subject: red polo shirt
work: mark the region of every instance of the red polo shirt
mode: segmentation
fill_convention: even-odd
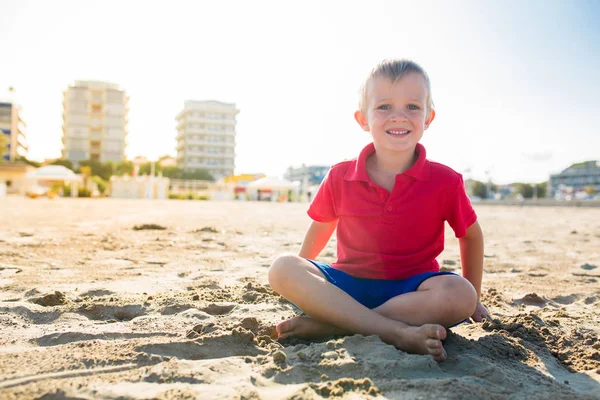
[[[308,210],[308,214],[314,221],[327,222],[339,219],[337,227],[337,261],[330,266],[357,277],[375,279],[404,279],[423,272],[440,271],[436,258],[444,249],[444,222],[448,221],[458,239],[466,234],[466,229],[476,221],[477,217],[466,194],[462,176],[447,166],[427,160],[425,148],[421,144],[417,144],[418,159],[410,169],[396,176],[395,185],[391,193],[370,180],[366,168],[366,159],[376,150],[372,143],[364,148],[357,159],[341,162],[332,167],[323,181]]]

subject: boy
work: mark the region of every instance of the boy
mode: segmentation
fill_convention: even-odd
[[[354,117],[361,127],[372,135],[372,142],[363,149],[358,158],[336,164],[329,171],[309,207],[308,213],[312,220],[298,255],[283,255],[275,259],[269,271],[269,282],[274,290],[303,310],[309,317],[294,317],[277,325],[278,337],[296,336],[306,338],[316,338],[334,334],[377,334],[383,341],[407,352],[432,355],[435,360],[442,361],[447,357],[441,341],[446,337],[446,328],[470,317],[478,322],[491,316],[479,301],[483,264],[483,236],[474,211],[466,194],[462,177],[450,168],[427,160],[425,149],[418,141],[434,119],[429,78],[420,66],[409,60],[386,60],[375,67],[362,88],[360,106]],[[436,258],[444,249],[444,221],[448,221],[459,240],[463,277],[447,272],[440,272]],[[336,228],[338,260],[330,266],[315,260]]]

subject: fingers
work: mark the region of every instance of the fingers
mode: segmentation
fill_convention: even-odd
[[[475,322],[481,322],[484,320],[482,319],[492,320],[491,314],[488,311],[481,303],[480,303],[479,302],[474,313],[471,317]]]

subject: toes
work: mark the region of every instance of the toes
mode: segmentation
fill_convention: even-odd
[[[435,354],[431,354],[434,360],[438,362],[443,361],[447,358],[447,356],[446,352],[442,349],[442,352]]]
[[[282,322],[276,326],[276,330],[278,333],[280,337],[284,334],[292,330],[292,325],[290,322],[290,320],[287,320]]]
[[[447,354],[440,342],[433,339],[428,339],[426,343],[428,352],[436,361],[441,361],[446,359],[447,355]]]
[[[438,326],[437,335],[437,337],[441,340],[445,340],[447,336],[447,333],[445,328],[441,326]]]
[[[432,324],[428,325],[424,325],[422,328],[424,329],[425,336],[428,338],[443,340],[446,338],[447,334],[445,328],[440,325],[437,325]]]

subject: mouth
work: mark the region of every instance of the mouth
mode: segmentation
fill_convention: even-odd
[[[386,131],[386,133],[392,136],[399,137],[407,136],[411,131],[404,129],[390,129]]]

